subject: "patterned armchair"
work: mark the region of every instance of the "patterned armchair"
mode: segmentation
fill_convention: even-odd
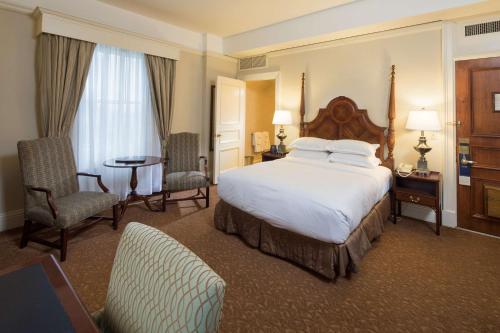
[[[197,189],[197,194],[189,197],[177,199],[170,199],[167,201],[172,202],[184,200],[205,199],[206,207],[209,207],[209,188],[210,184],[207,167],[207,157],[199,155],[199,135],[195,133],[191,133],[183,132],[183,133],[170,134],[167,147],[167,158],[165,163],[166,173],[164,180],[163,189],[169,198],[171,193],[176,192]],[[200,172],[200,160],[204,160],[204,172]],[[205,193],[201,192],[201,188],[205,188]]]
[[[20,247],[24,248],[30,240],[39,243],[55,248],[60,249],[60,260],[64,261],[66,257],[69,234],[69,229],[76,224],[102,211],[113,207],[113,218],[105,217],[99,217],[99,219],[113,219],[113,228],[116,230],[119,216],[118,208],[119,196],[109,193],[101,181],[101,176],[84,173],[77,173],[71,142],[69,138],[43,138],[34,140],[18,142],[18,153],[25,192],[25,206],[24,210],[25,222]],[[54,227],[60,230],[60,241],[51,242],[32,235],[42,226]],[[94,177],[103,192],[79,192],[78,176]],[[39,224],[39,228],[34,228],[33,223]]]
[[[192,252],[174,239],[154,228],[138,223],[132,222],[127,225],[119,244],[113,266],[105,305],[103,309],[93,314],[96,323],[102,332],[118,333],[195,332],[216,332],[221,318],[225,283],[211,268]]]

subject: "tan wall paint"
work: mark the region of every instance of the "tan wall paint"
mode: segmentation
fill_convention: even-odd
[[[245,156],[250,156],[255,155],[253,150],[251,136],[253,132],[267,131],[270,136],[270,142],[274,142],[273,138],[275,130],[275,127],[272,123],[275,106],[275,80],[264,80],[260,81],[246,81],[246,99],[245,148]]]
[[[351,98],[357,103],[359,108],[367,109],[371,119],[379,126],[388,126],[387,113],[390,65],[396,64],[396,141],[395,156],[397,164],[402,161],[415,164],[418,156],[411,146],[416,144],[419,134],[414,131],[406,131],[405,126],[409,110],[421,107],[437,110],[442,116],[443,98],[443,89],[441,55],[441,30],[434,30],[380,39],[353,43],[327,48],[268,57],[271,70],[279,70],[281,75],[281,89],[280,94],[281,108],[291,110],[294,118],[294,125],[287,126],[286,131],[288,135],[287,143],[298,137],[299,127],[300,81],[301,73],[306,72],[306,121],[314,119],[319,109],[326,106],[332,98],[343,95]],[[435,170],[442,170],[442,155],[443,137],[441,132],[428,133],[428,143],[434,148],[428,155],[429,167]]]
[[[180,58],[176,66],[176,81],[174,103],[174,116],[172,122],[172,133],[187,131],[188,132],[200,133],[202,126],[201,112],[202,108],[203,66],[203,56],[188,52],[181,52]]]
[[[23,139],[32,139],[38,136],[35,107],[35,54],[36,42],[33,36],[33,21],[29,16],[5,10],[0,10],[0,39],[1,43],[0,52],[0,214],[21,209],[23,205],[23,198],[17,154],[17,141]]]

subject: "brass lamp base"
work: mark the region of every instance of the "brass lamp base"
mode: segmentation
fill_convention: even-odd
[[[277,135],[277,137],[280,141],[280,143],[278,147],[278,153],[286,153],[286,146],[283,141],[287,138],[287,136],[284,132],[284,129],[282,125],[281,126],[279,132]]]
[[[423,176],[427,176],[430,174],[430,170],[429,170],[427,165],[427,161],[424,155],[432,150],[432,148],[426,144],[426,138],[424,135],[424,131],[421,131],[421,135],[419,139],[419,143],[415,146],[414,147],[415,150],[420,153],[420,157],[417,163],[416,173],[419,175]]]

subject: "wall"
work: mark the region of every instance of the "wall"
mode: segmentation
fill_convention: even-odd
[[[189,52],[181,52],[181,56],[176,68],[176,80],[174,100],[174,114],[172,122],[172,133],[187,131],[190,132],[200,133],[202,126],[202,119],[201,115],[202,109],[203,65],[203,55]]]
[[[441,33],[439,25],[421,29],[394,33],[384,33],[364,38],[356,38],[335,42],[325,46],[312,46],[272,53],[268,54],[269,71],[280,71],[281,82],[280,99],[281,103],[280,108],[291,110],[294,118],[294,125],[286,126],[287,144],[297,137],[299,133],[300,80],[302,71],[306,74],[305,104],[306,110],[306,121],[313,120],[319,109],[326,106],[332,98],[343,95],[351,98],[357,103],[359,108],[367,109],[370,117],[378,126],[388,126],[387,111],[389,92],[390,65],[396,64],[396,119],[395,123],[396,139],[395,155],[396,163],[405,162],[416,164],[419,155],[412,148],[417,142],[419,134],[415,131],[408,131],[404,128],[409,110],[423,107],[436,110],[442,115],[443,91],[441,47]],[[442,157],[443,137],[441,132],[428,133],[428,144],[434,148],[427,156],[430,169],[441,171],[443,161]],[[405,213],[430,220],[434,220],[434,214],[429,210],[409,211],[404,207]]]
[[[274,137],[275,127],[272,123],[275,105],[275,80],[264,80],[260,81],[246,81],[246,103],[245,142],[245,156],[251,156],[255,155],[253,149],[252,144],[251,133],[259,131],[268,131],[270,138],[270,143],[274,142]]]
[[[0,40],[2,44],[0,54],[0,183],[0,230],[10,227],[22,220],[22,212],[23,198],[17,154],[17,141],[23,139],[30,139],[38,137],[35,108],[35,78],[34,74],[35,60],[35,48],[36,44],[32,34],[33,30],[33,21],[29,16],[0,9]]]
[[[326,106],[332,98],[343,95],[351,98],[357,103],[359,108],[367,109],[370,117],[378,126],[388,126],[387,112],[390,66],[396,64],[396,119],[395,123],[396,137],[395,159],[397,163],[404,161],[415,164],[418,157],[416,152],[411,148],[417,141],[419,133],[405,130],[407,115],[410,110],[422,107],[436,110],[441,113],[443,98],[442,93],[441,34],[439,30],[423,32],[350,44],[298,53],[272,56],[268,60],[271,66],[279,67],[281,74],[281,108],[293,110],[294,124],[287,129],[288,143],[298,136],[299,129],[300,77],[302,72],[306,72],[306,121],[314,119],[319,109]],[[429,167],[435,170],[441,170],[442,140],[440,133],[428,133],[429,144],[434,148],[428,155]]]

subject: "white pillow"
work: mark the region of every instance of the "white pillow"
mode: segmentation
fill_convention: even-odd
[[[367,156],[375,156],[375,151],[379,148],[380,144],[371,144],[367,142],[363,141],[355,140],[343,139],[345,140],[334,140],[330,141],[327,147],[328,151],[334,152]]]
[[[307,159],[316,160],[323,160],[327,163],[330,152],[326,151],[315,151],[311,150],[293,149],[287,155],[287,157],[303,158]]]
[[[293,149],[297,149],[313,151],[327,151],[328,149],[327,150],[328,145],[333,141],[314,137],[301,137],[296,139],[288,146]]]
[[[374,156],[364,156],[355,154],[337,153],[334,152],[329,155],[328,160],[329,162],[346,164],[368,168],[374,168],[381,164],[381,160]]]

